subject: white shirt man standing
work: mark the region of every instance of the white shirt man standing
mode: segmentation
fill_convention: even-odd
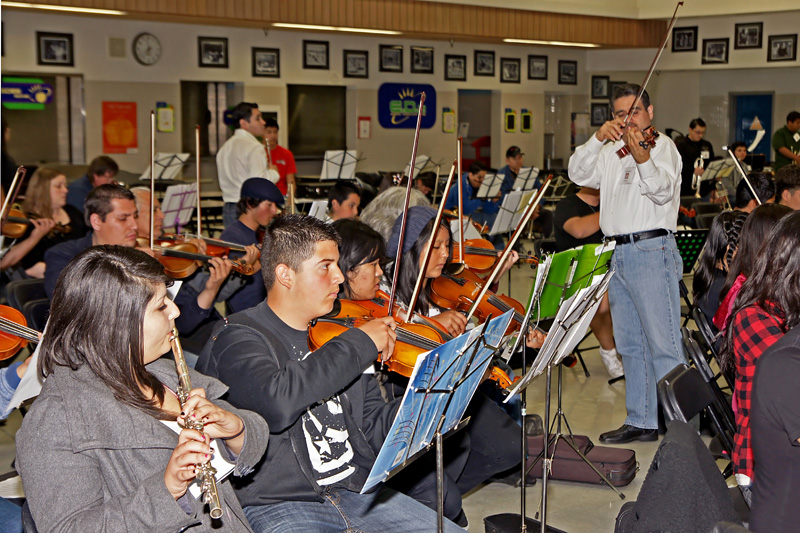
[[[240,197],[241,185],[248,179],[254,177],[266,178],[274,183],[280,179],[276,169],[268,168],[265,147],[257,138],[265,135],[265,123],[256,103],[241,102],[234,107],[232,115],[235,126],[234,135],[226,141],[216,155],[218,181],[225,204],[223,210],[224,226],[229,226],[237,220],[236,205]]]
[[[627,418],[621,428],[600,435],[600,441],[606,443],[623,443],[635,440],[652,441],[658,438],[656,383],[684,359],[681,342],[679,281],[682,275],[682,263],[673,234],[676,229],[681,185],[681,158],[672,140],[666,135],[658,136],[653,147],[644,141],[645,132],[652,126],[653,110],[647,92],[643,92],[640,102],[631,110],[641,87],[629,84],[616,89],[613,99],[614,118],[606,123],[583,145],[577,148],[569,162],[569,176],[576,184],[600,189],[601,202],[599,223],[603,234],[617,243],[611,263],[615,273],[610,282],[609,297],[617,350],[622,357],[626,382],[626,398]],[[630,154],[619,157],[616,151],[626,145]],[[631,116],[628,126],[624,128],[624,120],[630,109]]]

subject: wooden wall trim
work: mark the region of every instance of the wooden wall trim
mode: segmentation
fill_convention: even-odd
[[[566,14],[411,0],[27,0],[32,3],[122,10],[128,12],[130,18],[201,24],[208,24],[247,27],[267,27],[274,22],[381,29],[399,31],[406,37],[426,39],[490,42],[501,42],[503,38],[513,38],[595,43],[608,48],[659,47],[667,23],[663,20],[641,20]]]

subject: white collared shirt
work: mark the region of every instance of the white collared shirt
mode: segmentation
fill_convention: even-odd
[[[678,210],[680,205],[680,190],[682,161],[673,141],[663,133],[657,138],[655,146],[650,150],[650,160],[638,165],[630,154],[620,159],[615,152],[624,145],[623,141],[611,142],[598,141],[594,133],[585,144],[577,148],[569,161],[569,178],[578,185],[599,189],[601,201],[600,218],[600,228],[606,236],[625,234],[658,229],[676,230]]]
[[[266,178],[276,184],[279,179],[279,174],[275,171],[268,168],[265,147],[250,133],[238,127],[230,138],[226,141],[218,152],[216,158],[218,179],[224,202],[229,203],[239,202],[242,183],[248,179],[254,177]]]

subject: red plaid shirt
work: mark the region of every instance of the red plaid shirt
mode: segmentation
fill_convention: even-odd
[[[734,473],[746,475],[753,481],[753,460],[750,419],[753,378],[755,373],[756,361],[764,351],[784,335],[784,322],[780,312],[773,316],[757,305],[751,305],[738,312],[731,322],[736,373],[734,394],[736,398],[738,410],[736,414],[737,432],[734,439],[733,461]]]

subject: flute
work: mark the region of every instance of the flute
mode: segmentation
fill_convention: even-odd
[[[220,497],[216,482],[216,469],[209,463],[195,465],[197,474],[201,481],[202,502],[209,505],[210,516],[215,519],[221,518],[223,514]],[[173,328],[172,335],[170,339],[178,376],[178,388],[177,393],[182,409],[183,409],[192,387],[188,369],[179,340],[178,328]],[[187,412],[184,427],[196,430],[203,434],[203,422],[199,420],[191,420]]]

